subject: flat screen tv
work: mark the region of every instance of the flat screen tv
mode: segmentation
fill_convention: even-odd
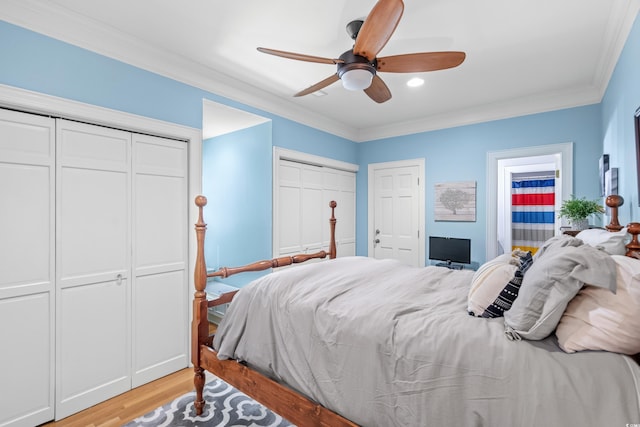
[[[443,237],[429,236],[429,259],[438,261],[442,261],[445,263],[437,264],[451,267],[455,264],[471,264],[470,253],[470,239]]]

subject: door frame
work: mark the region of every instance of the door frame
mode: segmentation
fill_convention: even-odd
[[[28,113],[41,114],[116,128],[128,131],[185,141],[188,145],[188,196],[189,200],[187,224],[184,224],[188,238],[188,266],[190,273],[195,270],[195,256],[197,249],[196,235],[192,231],[192,225],[196,223],[198,218],[198,208],[192,201],[202,192],[202,130],[173,123],[67,99],[6,85],[0,83],[0,107],[18,110]],[[191,302],[191,296],[194,289],[193,276],[189,273],[188,278],[187,301]],[[188,322],[184,325],[190,337],[190,320],[192,316],[192,304],[188,303]],[[189,364],[191,366],[191,347],[187,346]]]
[[[561,159],[561,166],[560,173],[562,177],[561,191],[563,195],[568,195],[573,193],[573,142],[562,143],[504,150],[491,152],[487,152],[486,201],[486,250],[485,257],[487,260],[495,258],[498,254],[497,226],[498,196],[498,175],[500,172],[498,166],[499,161],[507,159],[527,157],[536,157],[550,155],[560,155]]]
[[[412,167],[418,167],[418,176],[419,180],[418,187],[418,230],[419,234],[418,241],[418,254],[421,266],[425,266],[425,174],[425,158],[416,158],[416,159],[376,163],[370,163],[368,166],[368,202],[367,237],[368,241],[367,246],[367,256],[373,257],[374,251],[373,241],[375,236],[374,223],[375,197],[375,180],[373,179],[377,170],[393,168]]]

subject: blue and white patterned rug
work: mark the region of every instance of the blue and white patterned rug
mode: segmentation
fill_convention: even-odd
[[[205,385],[204,394],[206,405],[202,415],[196,417],[194,405],[195,391],[188,393],[157,409],[128,423],[124,427],[156,427],[160,426],[187,427],[192,426],[205,427],[251,426],[286,427],[295,426],[238,390],[221,380],[217,378]]]

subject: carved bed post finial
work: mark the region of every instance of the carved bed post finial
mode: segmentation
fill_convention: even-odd
[[[611,210],[611,219],[610,224],[605,227],[608,231],[619,231],[624,227],[619,224],[618,213],[618,208],[624,204],[624,200],[622,196],[618,195],[610,195],[606,198],[605,203]]]
[[[337,251],[336,247],[335,234],[336,220],[334,212],[337,205],[336,201],[331,201],[329,205],[331,209],[330,228],[330,241],[329,256],[331,260],[336,258]]]
[[[627,225],[627,230],[632,236],[631,242],[626,245],[627,251],[625,256],[630,256],[636,258],[640,258],[640,243],[638,239],[638,234],[640,234],[640,223],[636,222],[632,222]]]

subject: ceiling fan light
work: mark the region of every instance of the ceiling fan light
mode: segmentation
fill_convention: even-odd
[[[343,87],[348,90],[354,91],[367,89],[371,84],[373,77],[373,73],[366,69],[353,69],[345,72],[340,77],[342,81]]]
[[[414,77],[407,81],[407,86],[412,87],[418,87],[423,85],[424,84],[424,80],[423,79],[418,77]]]

